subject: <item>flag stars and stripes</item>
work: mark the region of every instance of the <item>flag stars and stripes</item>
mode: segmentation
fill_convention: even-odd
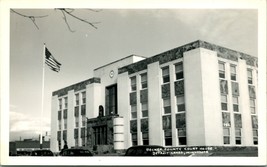
[[[52,55],[49,50],[45,47],[45,62],[51,70],[58,72],[60,71],[61,62],[60,64]]]

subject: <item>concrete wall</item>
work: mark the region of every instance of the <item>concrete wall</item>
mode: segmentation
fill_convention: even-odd
[[[131,147],[131,143],[130,124],[130,112],[131,114],[130,107],[129,98],[130,80],[128,74],[129,73],[121,73],[123,74],[119,74],[118,79],[118,95],[117,93],[118,99],[118,114],[122,117],[124,118],[124,149],[127,149],[130,145]]]
[[[187,137],[187,144],[191,146],[198,145],[221,145],[223,136],[222,127],[222,122],[220,106],[220,92],[218,72],[218,61],[217,57],[216,52],[210,51],[206,49],[201,48],[199,49],[195,49],[188,52],[184,53],[184,69],[185,91],[186,115]]]
[[[99,114],[99,105],[104,105],[102,101],[101,96],[103,90],[101,88],[101,84],[99,83],[93,83],[86,86],[86,117],[89,118],[94,118],[98,116]]]
[[[238,72],[239,78],[239,83],[240,95],[239,99],[240,107],[240,111],[242,114],[242,145],[253,146],[253,140],[252,123],[250,111],[250,101],[248,87],[247,68],[246,61],[244,60],[240,60],[239,67],[239,74]]]
[[[58,96],[53,96],[51,102],[51,133],[50,148],[52,152],[57,152],[59,151],[58,146],[57,136],[58,124]]]
[[[149,127],[149,143],[152,145],[163,145],[163,141],[162,120],[162,116],[161,112],[162,108],[162,105],[160,101],[161,97],[161,88],[160,77],[161,79],[159,63],[155,62],[156,63],[149,64],[147,68],[148,69],[147,73],[148,79],[148,99],[149,105],[148,103],[149,109],[148,107]]]
[[[74,133],[75,124],[74,113],[74,100],[75,96],[74,94],[74,90],[72,90],[68,92],[68,107],[67,124],[67,143],[69,148],[73,146],[75,146]],[[64,142],[61,143],[64,145]]]

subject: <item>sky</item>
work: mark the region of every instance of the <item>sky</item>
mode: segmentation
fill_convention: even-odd
[[[58,10],[52,9],[16,9],[16,11],[22,14],[35,16],[48,15],[47,17],[36,19],[36,23],[39,28],[38,30],[32,21],[15,13],[10,12],[10,72],[9,76],[10,84],[9,124],[10,132],[9,141],[30,138],[37,139],[40,132],[41,124],[44,132],[50,131],[51,100],[52,96],[52,92],[87,79],[93,77],[93,70],[101,66],[133,54],[149,57],[168,50],[200,39],[212,43],[258,57],[258,27],[257,10],[251,10],[237,9],[233,10],[227,9],[163,9],[159,10],[153,9],[104,9],[98,12],[94,12],[86,9],[75,9],[73,14],[93,22],[99,22],[96,29],[85,23],[67,16],[69,26],[76,32],[70,32],[62,17],[62,13]],[[42,75],[43,47],[44,43],[56,59],[62,64],[60,72],[51,71],[48,67],[45,67],[44,84],[44,111],[41,118],[42,105]]]

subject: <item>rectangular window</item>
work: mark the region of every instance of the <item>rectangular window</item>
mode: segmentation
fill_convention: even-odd
[[[86,102],[86,92],[82,92],[82,103],[85,104]]]
[[[141,74],[141,85],[142,89],[148,88],[147,87],[147,73],[143,73],[145,74]]]
[[[254,99],[250,99],[250,108],[251,114],[256,114],[255,105],[255,100]]]
[[[131,117],[132,119],[136,119],[137,117],[137,106],[135,105],[131,105]]]
[[[78,106],[79,104],[79,93],[75,94],[75,105]]]
[[[137,141],[137,133],[131,133],[132,135],[132,145],[134,146],[138,144]]]
[[[142,117],[148,117],[148,104],[146,103],[142,103]]]
[[[258,130],[257,129],[253,129],[253,141],[254,145],[258,145]]]
[[[241,129],[236,129],[235,132],[235,139],[236,145],[241,145],[242,144],[241,139],[241,135],[242,137],[241,133]]]
[[[183,64],[181,63],[179,63],[175,65],[175,66],[176,80],[183,79],[184,78],[183,73]]]
[[[149,145],[149,137],[148,132],[144,132],[142,133],[143,145]]]
[[[165,98],[167,99],[163,99],[163,100],[164,114],[168,114],[171,113],[171,105],[170,98]]]
[[[236,81],[236,66],[234,65],[230,65],[231,79],[232,81]]]
[[[136,76],[130,78],[131,80],[131,91],[136,91]]]
[[[165,146],[172,146],[172,131],[170,130],[165,130],[164,133],[165,142]]]
[[[84,136],[82,139],[82,146],[86,146],[85,145],[86,138]]]
[[[162,73],[163,83],[167,83],[170,82],[169,69],[169,67],[166,67],[162,68]]]
[[[78,139],[79,138],[75,139],[75,147],[78,147],[79,145]]]
[[[230,144],[230,129],[228,128],[223,128],[224,142],[224,144]]]
[[[247,69],[248,83],[249,84],[253,84],[253,80],[252,69]]]
[[[228,109],[227,104],[227,96],[225,95],[221,95],[221,109],[225,111],[227,111],[227,107]]]
[[[186,145],[187,144],[186,139],[186,128],[179,128],[177,129],[178,133],[178,138],[179,142],[178,140],[179,144],[180,145]]]
[[[79,117],[75,117],[75,127],[79,127]]]
[[[67,119],[64,119],[64,129],[67,129]]]
[[[66,96],[64,99],[65,104],[64,102],[65,106],[65,109],[69,108],[68,107],[68,98]]]
[[[59,110],[62,110],[62,99],[59,99]]]
[[[225,63],[221,62],[219,62],[219,78],[225,78]]]
[[[234,96],[232,97],[233,105],[233,111],[235,112],[239,112],[238,98],[239,97]]]
[[[178,96],[176,97],[177,101],[177,110],[178,112],[185,111],[185,101],[184,96]]]
[[[62,124],[62,120],[58,120],[58,129],[61,130]]]
[[[85,115],[82,115],[82,126],[86,126],[86,123],[87,119]]]

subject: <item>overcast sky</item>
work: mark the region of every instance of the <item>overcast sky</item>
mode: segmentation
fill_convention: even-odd
[[[48,15],[48,17],[36,20],[39,30],[35,26],[29,19],[20,16],[14,13],[10,12],[10,128],[10,140],[15,140],[29,138],[37,138],[40,127],[42,93],[42,66],[43,44],[44,43],[57,60],[62,64],[61,70],[58,74],[46,67],[45,72],[45,79],[44,108],[43,123],[44,131],[50,131],[51,96],[53,91],[87,79],[93,77],[93,69],[129,55],[134,54],[149,57],[168,50],[199,39],[245,53],[249,54],[253,56],[257,56],[257,26],[258,22],[256,10],[204,10],[198,9],[154,10],[150,9],[144,10],[111,10],[105,9],[100,12],[94,12],[87,10],[76,10],[72,13],[90,21],[101,22],[97,25],[98,29],[95,29],[84,23],[68,17],[69,26],[76,32],[70,32],[62,17],[62,12],[53,9],[49,10],[17,10],[21,14],[38,16],[43,15]]]

